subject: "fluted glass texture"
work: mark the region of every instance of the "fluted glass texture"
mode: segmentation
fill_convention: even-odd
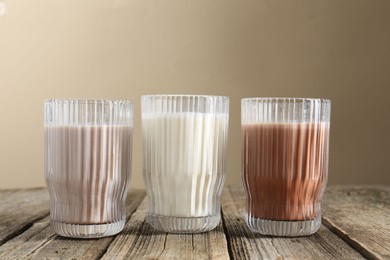
[[[330,101],[325,99],[285,98],[247,98],[242,100],[241,105],[242,137],[242,177],[247,197],[247,214],[246,221],[251,230],[267,235],[284,236],[300,236],[314,234],[321,225],[321,202],[328,175],[328,158],[330,115]]]
[[[45,178],[51,201],[51,224],[55,231],[62,236],[82,238],[94,238],[114,235],[123,229],[126,217],[125,210],[125,199],[128,188],[131,172],[132,146],[133,112],[133,104],[129,101],[87,100],[56,99],[44,101],[45,168]]]
[[[227,97],[214,96],[166,95],[151,95],[142,97],[143,170],[143,175],[147,190],[148,200],[148,222],[155,228],[163,231],[180,233],[197,232],[203,232],[213,229],[220,221],[220,197],[225,177],[226,167],[226,153],[227,145],[229,101]]]

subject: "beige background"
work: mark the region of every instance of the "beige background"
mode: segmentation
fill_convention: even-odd
[[[0,156],[0,188],[43,186],[43,99],[58,97],[89,97],[111,99],[129,99],[135,102],[135,125],[132,187],[142,187],[141,167],[140,96],[144,94],[162,93],[213,94],[230,96],[231,103],[227,184],[240,184],[240,98],[252,96],[281,96],[326,97],[332,100],[332,115],[329,183],[390,183],[390,137],[389,111],[390,65],[390,0],[295,0],[166,0],[162,1],[140,0],[71,0],[63,1],[41,0],[0,0],[0,86],[1,94],[0,111],[1,115]]]

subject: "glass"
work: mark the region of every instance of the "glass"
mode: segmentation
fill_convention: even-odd
[[[62,236],[78,238],[95,238],[113,235],[119,232],[123,229],[126,220],[125,207],[125,199],[127,192],[131,173],[133,114],[133,104],[127,101],[53,99],[44,101],[45,168],[45,178],[51,201],[51,224],[56,233]]]
[[[193,233],[204,232],[212,229],[220,223],[220,198],[226,171],[226,152],[227,146],[229,102],[228,97],[215,96],[165,95],[150,95],[141,97],[142,111],[143,158],[143,175],[146,186],[148,198],[148,208],[147,221],[156,229],[168,232],[181,233]]]
[[[313,234],[318,230],[321,224],[321,201],[327,181],[328,171],[328,156],[331,100],[321,99],[287,98],[246,98],[241,100],[242,147],[242,179],[245,187],[247,198],[247,211],[246,222],[251,230],[265,235],[284,236],[301,236]]]

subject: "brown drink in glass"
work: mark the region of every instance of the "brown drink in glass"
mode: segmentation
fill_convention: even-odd
[[[285,236],[299,236],[312,234],[317,231],[321,223],[321,200],[327,182],[328,164],[329,126],[330,101],[318,99],[303,99],[283,98],[266,99],[254,98],[242,100],[242,176],[247,195],[247,224],[253,231],[268,235]]]
[[[96,238],[114,235],[122,230],[126,221],[125,200],[129,184],[131,172],[133,115],[133,104],[128,101],[90,100],[82,99],[54,99],[45,101],[45,178],[51,200],[51,225],[56,233],[63,236],[78,238]]]

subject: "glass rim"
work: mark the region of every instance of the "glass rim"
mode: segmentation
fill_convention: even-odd
[[[243,102],[252,101],[263,101],[284,102],[305,102],[310,101],[326,103],[331,103],[331,100],[326,98],[312,98],[294,97],[250,97],[246,98],[242,98],[241,100],[242,104]]]
[[[72,102],[76,103],[80,103],[84,104],[86,103],[90,104],[95,103],[102,104],[121,103],[127,104],[133,106],[133,102],[129,100],[123,100],[115,99],[111,100],[105,99],[83,98],[52,98],[50,99],[45,99],[44,102],[45,104],[50,103],[56,102],[61,103]]]
[[[174,97],[178,97],[189,98],[193,97],[208,98],[219,98],[225,100],[229,100],[229,98],[228,96],[212,95],[206,95],[188,94],[149,94],[147,95],[143,95],[142,94],[141,99],[150,98],[155,98]]]

